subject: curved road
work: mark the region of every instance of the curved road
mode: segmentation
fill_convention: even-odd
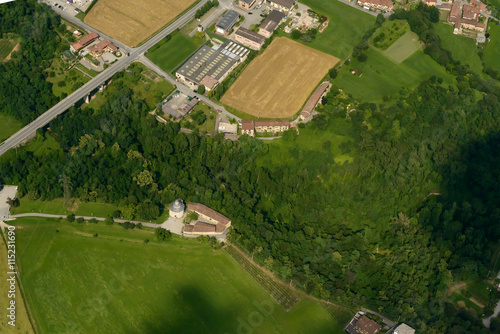
[[[176,29],[181,27],[194,17],[196,11],[202,7],[208,0],[201,0],[200,2],[171,24],[139,47],[135,48],[123,47],[130,55],[123,55],[121,59],[95,77],[33,121],[3,142],[0,146],[0,155],[4,154],[8,150],[17,146],[25,140],[38,129],[46,125],[53,119],[68,109],[101,85],[116,73],[128,66],[151,47]],[[87,25],[83,24],[88,30],[97,32],[96,30]],[[117,42],[118,45],[123,46],[123,44]],[[78,25],[83,26],[79,21]],[[64,19],[69,19],[65,15]]]

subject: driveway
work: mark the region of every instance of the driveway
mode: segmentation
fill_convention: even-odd
[[[0,220],[9,217],[10,213],[10,208],[8,204],[7,203],[7,198],[11,198],[12,199],[16,197],[17,191],[17,186],[4,186],[4,187],[0,192]]]

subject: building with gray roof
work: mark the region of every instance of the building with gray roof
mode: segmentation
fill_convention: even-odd
[[[249,53],[248,49],[232,41],[227,40],[222,45],[210,47],[205,45],[199,49],[189,58],[183,64],[176,73],[176,78],[194,88],[203,83],[208,91],[214,88],[227,77],[228,74],[240,63],[245,60]]]
[[[222,17],[216,25],[215,28],[216,28],[215,32],[221,35],[227,36],[229,33],[232,27],[235,25],[239,18],[239,14],[233,10],[229,10]]]

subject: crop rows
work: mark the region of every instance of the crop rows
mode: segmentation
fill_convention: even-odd
[[[339,325],[343,327],[345,327],[349,322],[351,320],[355,313],[352,311],[342,306],[338,305],[324,303],[323,305],[325,308]]]
[[[272,277],[263,271],[262,269],[255,265],[231,245],[228,245],[225,249],[227,253],[231,255],[276,301],[288,312],[300,299],[293,293],[292,289],[287,287],[280,282],[278,282]]]

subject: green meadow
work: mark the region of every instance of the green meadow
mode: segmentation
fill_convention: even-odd
[[[476,44],[474,39],[458,35],[453,34],[453,27],[450,25],[442,23],[438,23],[434,25],[436,31],[441,39],[443,48],[451,52],[453,59],[469,65],[476,73],[480,74],[482,71],[482,64],[477,52]]]
[[[483,59],[486,65],[487,66],[492,68],[496,71],[500,73],[500,61],[499,63],[500,55],[500,26],[496,24],[488,24],[488,33],[490,33],[490,42],[486,46],[483,53]]]
[[[341,69],[334,83],[355,98],[362,102],[379,102],[386,97],[387,98],[400,93],[401,89],[410,90],[415,88],[421,81],[433,76],[444,78],[443,85],[447,86],[455,84],[455,79],[446,73],[445,69],[438,64],[421,50],[418,50],[399,64],[391,60],[375,49],[371,47],[366,52],[368,59],[364,62],[360,62],[356,59],[352,59],[351,63]],[[359,71],[354,75],[351,73],[352,69]]]
[[[56,220],[36,218],[17,219],[14,224],[21,227],[17,232],[18,263],[26,299],[31,310],[39,333],[248,333],[325,333],[342,334],[343,330],[322,305],[309,299],[301,300],[290,312],[285,312],[253,278],[232,258],[223,250],[215,251],[206,244],[194,239],[182,239],[175,236],[168,241],[156,242],[152,230],[126,230],[116,225],[67,223]]]
[[[147,53],[147,57],[165,71],[165,72],[170,73],[203,44],[205,40],[197,38],[191,38],[181,33],[178,33],[173,35],[171,39],[163,44],[155,50]]]
[[[329,24],[323,33],[315,35],[316,37],[312,42],[304,44],[342,59],[346,57],[351,53],[353,48],[360,40],[362,36],[375,22],[375,17],[352,7],[335,0],[326,1],[324,0],[304,0],[302,2],[318,13],[329,17]]]
[[[22,128],[22,123],[13,117],[13,116],[5,114],[0,114],[0,142],[1,142],[8,138]]]

